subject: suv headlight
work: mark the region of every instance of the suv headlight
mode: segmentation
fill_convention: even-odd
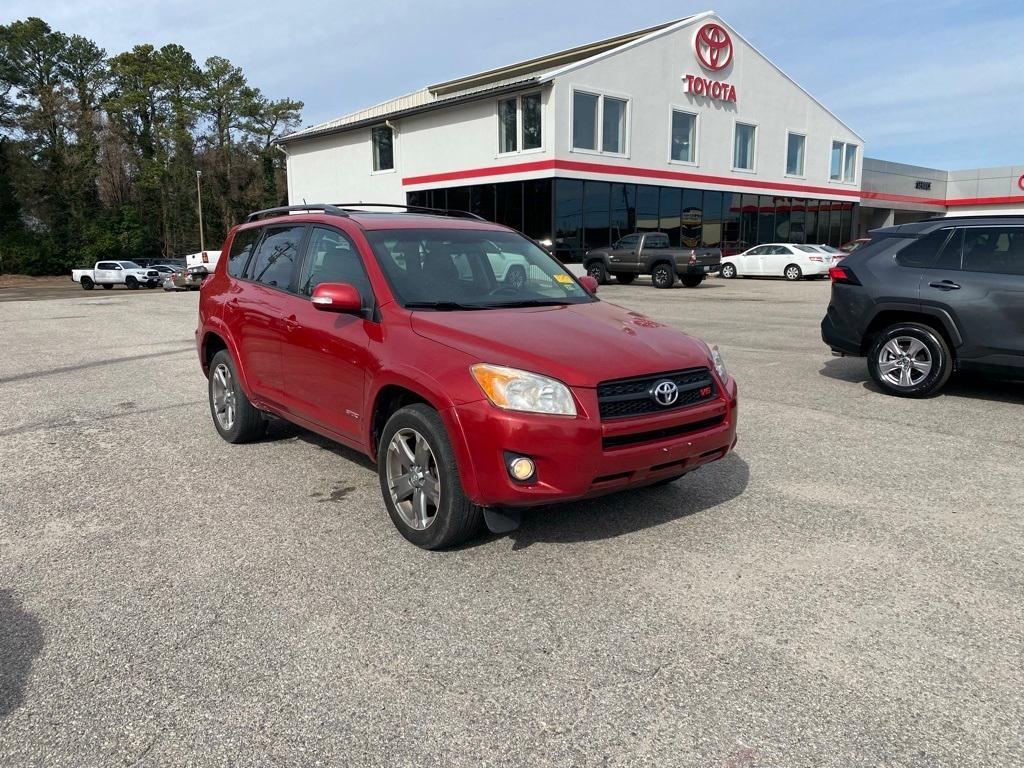
[[[471,372],[491,403],[498,407],[510,410],[559,415],[576,416],[577,412],[573,398],[567,386],[558,380],[522,370],[480,363],[471,366]]]
[[[711,357],[716,371],[723,382],[727,382],[729,377],[719,349],[717,345],[710,348]]]

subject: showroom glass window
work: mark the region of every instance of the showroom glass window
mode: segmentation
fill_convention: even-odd
[[[393,132],[391,128],[385,125],[372,128],[371,133],[373,160],[373,168],[374,172],[394,169],[394,159]]]
[[[735,129],[733,168],[740,170],[754,170],[754,165],[755,142],[756,126],[737,122]]]
[[[691,163],[696,162],[696,115],[683,111],[673,110],[671,128],[671,159],[675,161]]]
[[[703,198],[704,194],[701,190],[683,189],[681,203],[681,230],[680,241],[682,246],[693,248],[700,247],[702,236],[703,210]]]
[[[805,147],[805,136],[794,133],[789,133],[787,143],[787,157],[786,174],[794,176],[803,176],[805,163],[804,159]]]
[[[833,140],[830,162],[830,180],[851,183],[855,181],[857,156],[857,145]]]

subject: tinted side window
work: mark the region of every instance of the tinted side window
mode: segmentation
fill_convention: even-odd
[[[939,253],[951,233],[951,229],[942,229],[916,239],[911,240],[899,250],[896,256],[896,261],[900,266],[916,268],[923,268],[928,267]]]
[[[669,241],[667,235],[659,234],[657,235],[648,235],[644,242],[644,247],[649,248],[669,248]]]
[[[112,270],[117,268],[117,265],[109,262],[105,262],[98,264],[96,268],[102,270]]]
[[[266,234],[258,247],[247,273],[251,279],[267,285],[288,290],[295,264],[298,260],[300,243],[306,227],[301,226],[268,228]]]
[[[244,274],[247,263],[254,247],[263,229],[258,227],[236,232],[232,244],[228,259],[227,270],[232,277],[240,277]]]
[[[618,244],[618,248],[622,249],[631,248],[635,248],[639,239],[639,237],[635,235],[631,235],[623,238]]]
[[[299,293],[306,296],[311,295],[316,286],[322,283],[344,283],[352,285],[359,291],[364,307],[370,306],[372,293],[369,281],[358,253],[352,241],[345,235],[337,230],[320,227],[315,227],[311,233],[299,285]]]
[[[1024,227],[987,227],[985,228],[965,228],[964,233],[963,260],[963,270],[968,271],[1018,275],[1024,275]]]

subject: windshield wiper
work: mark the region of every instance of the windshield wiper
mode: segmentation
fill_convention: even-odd
[[[480,310],[489,308],[488,306],[476,304],[462,304],[457,302],[447,301],[420,301],[416,302],[405,302],[404,307],[408,309],[431,309],[441,311],[466,310]]]
[[[536,300],[525,300],[487,304],[486,307],[491,308],[515,308],[532,307],[555,306],[560,306],[577,303],[565,300],[549,300],[540,299]]]

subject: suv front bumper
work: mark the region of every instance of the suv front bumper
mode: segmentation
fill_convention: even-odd
[[[573,390],[582,408],[577,418],[512,412],[496,408],[485,400],[459,405],[450,410],[466,453],[460,471],[473,473],[463,484],[472,501],[482,506],[527,507],[592,497],[644,485],[682,474],[724,457],[736,444],[737,388],[731,378],[717,399],[679,410],[637,417],[602,421],[599,417],[595,390]],[[536,478],[524,484],[511,480],[506,467],[506,454],[527,456],[536,463]],[[638,441],[616,447],[607,446],[608,438]],[[636,439],[647,434],[649,439]]]

